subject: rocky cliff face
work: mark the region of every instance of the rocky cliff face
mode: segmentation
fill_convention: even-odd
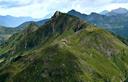
[[[1,46],[0,47],[0,82],[55,82],[100,82],[98,81],[105,82],[114,82],[127,81],[127,75],[128,71],[127,70],[128,62],[127,64],[128,52],[128,46],[126,45],[117,38],[110,33],[101,29],[100,29],[95,26],[84,21],[78,18],[64,13],[58,12],[56,12],[52,18],[46,23],[43,26],[39,27],[34,23],[31,24],[24,30],[23,31],[13,35],[7,42]]]

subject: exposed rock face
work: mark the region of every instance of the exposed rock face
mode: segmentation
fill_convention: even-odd
[[[62,12],[56,11],[53,17],[54,18],[58,17],[61,13]]]
[[[115,37],[110,33],[101,29],[97,28],[93,25],[83,21],[76,17],[64,13],[56,12],[52,18],[46,23],[42,26],[38,27],[34,24],[29,25],[25,30],[12,36],[7,43],[7,44],[0,48],[0,82],[100,82],[118,82],[123,78],[122,82],[127,79],[128,75],[128,67],[127,69],[128,64],[127,62],[128,58],[128,54],[125,54],[128,50],[127,46],[120,41],[117,37]],[[121,52],[122,53],[118,55],[118,50],[119,52],[123,49],[125,50]]]
[[[107,13],[104,15],[96,13],[92,13],[89,15],[83,14],[77,11],[73,10],[72,10],[67,13],[73,16],[79,17],[81,19],[91,23],[101,28],[106,29],[114,33],[115,34],[127,39],[128,39],[128,30],[127,26],[128,28],[128,22],[127,24],[128,20],[128,10],[126,9],[118,8],[120,9],[117,9]]]

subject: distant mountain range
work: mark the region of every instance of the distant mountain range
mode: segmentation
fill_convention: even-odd
[[[128,38],[128,10],[123,8],[118,8],[120,9],[116,9],[109,12],[107,11],[103,11],[103,12],[99,14],[97,13],[92,13],[89,15],[80,13],[80,12],[73,10],[69,11],[68,14],[78,17],[83,20],[87,21],[101,28],[103,28],[113,32],[118,35],[123,37]]]
[[[27,21],[34,21],[38,19],[34,19],[30,17],[16,17],[8,15],[6,16],[0,16],[0,26],[11,27],[16,27],[23,23]]]
[[[101,12],[98,14],[105,15],[109,13],[109,11],[107,10],[105,10]]]
[[[30,23],[21,31],[11,36],[5,43],[0,46],[0,82],[128,82],[128,46],[111,33],[103,29],[98,28],[98,27],[93,24],[91,24],[75,16],[70,15],[66,13],[62,13],[58,11],[50,18],[50,19],[41,26],[38,25],[34,22]],[[97,15],[93,14],[92,15],[93,17],[93,15],[97,17]]]
[[[114,33],[115,33],[115,34],[127,39],[128,37],[128,10],[124,8],[117,8],[119,9],[115,9],[111,11],[110,12],[106,10],[100,13],[94,13],[94,12],[89,15],[85,14],[83,14],[75,10],[72,10],[68,12],[68,14],[78,17],[81,19],[86,21],[99,27],[99,28],[103,28],[108,30]],[[29,25],[34,22],[35,24],[39,26],[41,26],[48,21],[49,21],[49,19],[45,19],[40,21],[35,22],[36,21],[31,21],[29,20],[34,20],[33,18],[29,17],[20,17],[4,16],[0,16],[0,24],[2,28],[0,28],[0,32],[3,32],[1,33],[0,34],[0,43],[4,41],[9,37],[6,36],[10,36],[18,31],[23,29]],[[12,27],[16,26],[16,28],[13,28],[13,32],[12,29],[8,27],[10,26],[14,26]],[[10,31],[10,34],[6,32]],[[7,30],[9,31],[5,31],[5,29]],[[3,26],[8,26],[6,27]],[[17,26],[18,25],[20,26]]]
[[[4,42],[12,35],[20,31],[25,30],[23,29],[27,27],[31,24],[34,23],[39,26],[41,26],[49,20],[47,19],[43,19],[45,20],[37,21],[38,22],[33,21],[29,21],[25,22],[18,26],[14,28],[7,27],[1,26],[0,27],[0,44]]]
[[[28,26],[29,24],[33,23],[33,22],[39,26],[41,26],[46,23],[49,19],[43,19],[45,20],[35,21],[29,21],[25,22],[15,28],[23,29],[23,28]]]
[[[128,14],[128,10],[124,8],[120,8],[112,10],[110,12],[106,10],[103,11],[99,14],[111,16],[116,15]]]

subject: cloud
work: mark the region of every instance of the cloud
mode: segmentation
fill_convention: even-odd
[[[114,0],[111,2],[116,3],[128,3],[128,0]]]
[[[18,7],[30,5],[32,2],[31,0],[25,0],[27,1],[23,0],[10,0],[12,1],[8,0],[0,0],[0,8],[9,8]]]
[[[81,12],[89,14],[89,13],[94,12],[100,12],[104,10],[109,10],[114,9],[120,7],[128,8],[128,1],[126,0],[10,0],[12,1],[8,0],[0,0],[0,14],[3,15],[21,16],[30,16],[34,18],[47,18],[51,16],[54,12],[58,10],[63,12],[67,12],[72,9],[74,9]]]

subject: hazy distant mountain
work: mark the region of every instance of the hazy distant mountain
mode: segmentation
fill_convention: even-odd
[[[102,15],[105,15],[109,13],[109,11],[107,10],[105,10],[99,13]]]
[[[14,28],[8,27],[0,26],[0,44],[4,42],[11,36],[15,33],[23,30],[31,24],[34,23],[39,26],[41,26],[49,20],[50,19],[43,19],[45,20],[35,21],[37,22],[33,21],[29,21],[25,22],[18,26]]]
[[[79,17],[79,18],[89,22],[96,25],[97,26],[102,28],[107,29],[111,31],[120,36],[122,36],[126,38],[128,37],[128,14],[126,9],[121,8],[113,10],[106,15],[102,15],[97,13],[91,13],[90,15],[82,14],[81,13],[74,10],[73,12],[72,10],[68,12],[68,14]]]
[[[46,23],[49,19],[43,19],[45,20],[35,21],[28,21],[23,23],[16,28],[22,28],[20,29],[27,27],[29,24],[34,23],[38,25],[39,26],[41,26]]]
[[[106,10],[103,11],[99,14],[104,15],[110,16],[117,15],[128,14],[128,10],[124,8],[120,8],[112,10],[110,12]]]
[[[84,14],[83,14],[75,10],[72,10],[67,13],[74,16],[76,16],[82,19],[86,19],[86,16],[88,15]]]
[[[124,8],[120,8],[113,10],[109,13],[112,14],[124,14],[128,13],[128,10]]]
[[[128,46],[126,45],[117,38],[110,33],[102,29],[97,28],[96,26],[88,23],[82,20],[77,17],[69,15],[64,13],[58,12],[57,11],[48,22],[43,25],[44,26],[38,27],[34,22],[29,25],[22,31],[15,34],[4,44],[0,46],[0,82],[128,82]]]
[[[0,16],[0,24],[1,26],[12,27],[16,27],[21,24],[27,21],[32,21],[37,20],[30,17],[17,17],[6,15],[8,16]]]

